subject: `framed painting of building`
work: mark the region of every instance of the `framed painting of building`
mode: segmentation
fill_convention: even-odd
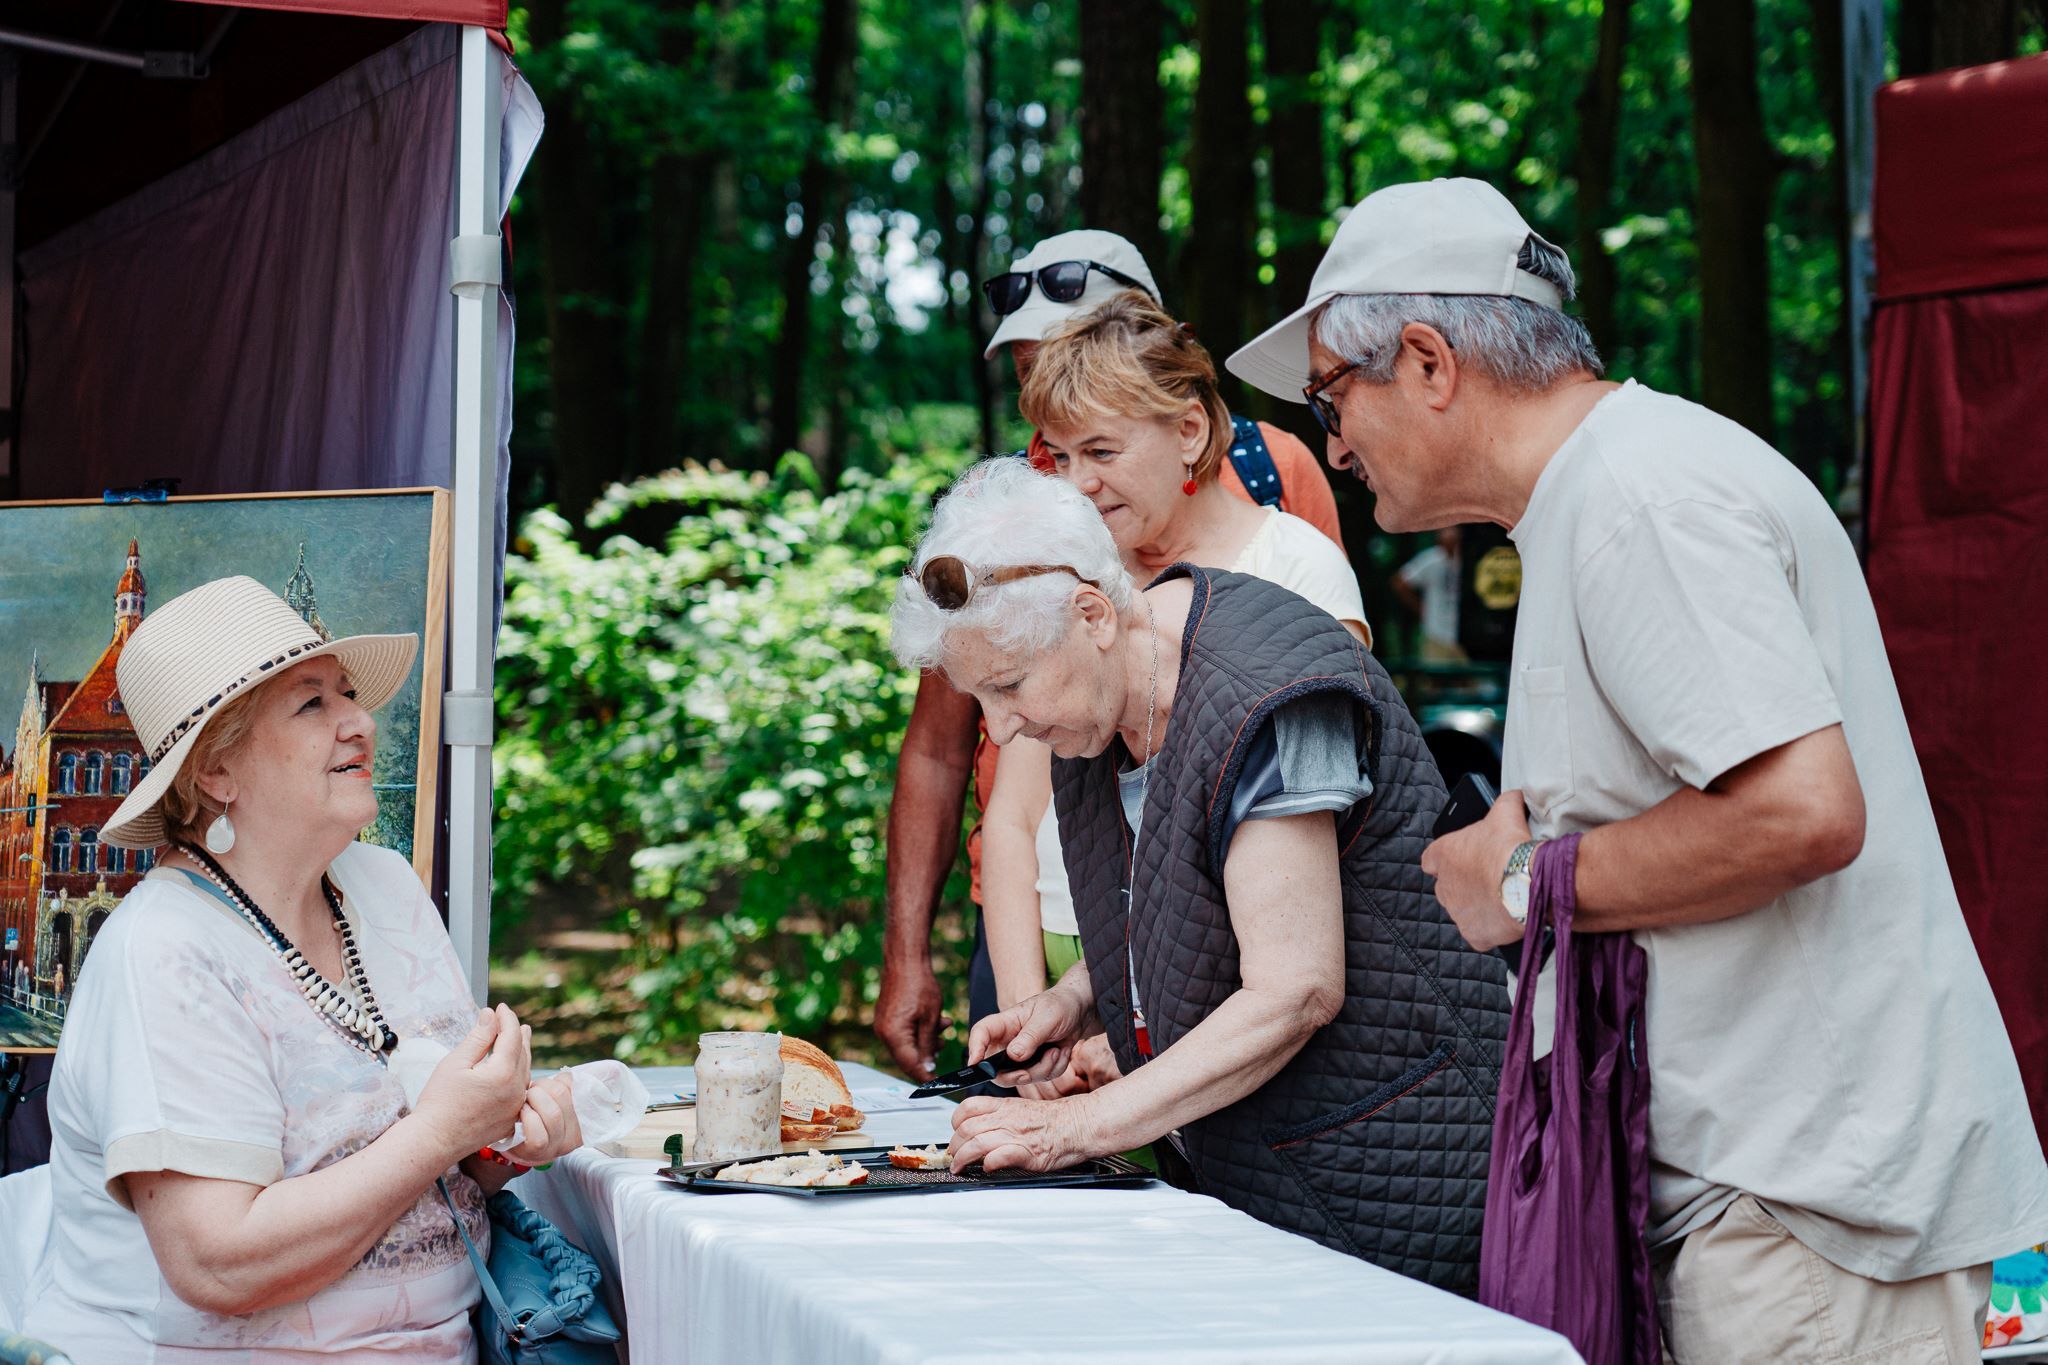
[[[422,641],[411,680],[380,713],[373,783],[379,799],[379,818],[360,837],[406,854],[426,885],[433,886],[449,530],[449,494],[426,488],[337,493],[218,496],[136,503],[64,502],[0,504],[0,1009],[55,1032],[101,922],[154,863],[155,850],[132,851],[99,842],[99,829],[149,768],[119,695],[115,669],[124,643],[151,608],[211,579],[242,574],[272,587],[323,636],[417,632]]]

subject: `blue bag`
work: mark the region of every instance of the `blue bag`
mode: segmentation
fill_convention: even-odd
[[[492,1250],[488,1265],[476,1249],[443,1181],[436,1181],[466,1247],[486,1302],[478,1315],[477,1336],[481,1365],[615,1365],[619,1330],[596,1291],[603,1278],[591,1255],[569,1242],[555,1226],[508,1191],[491,1196],[486,1207],[492,1223]]]

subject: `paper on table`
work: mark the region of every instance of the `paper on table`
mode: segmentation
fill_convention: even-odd
[[[866,1114],[916,1111],[933,1107],[935,1103],[943,1105],[945,1100],[912,1100],[907,1093],[887,1090],[853,1090],[852,1095],[853,1104]]]

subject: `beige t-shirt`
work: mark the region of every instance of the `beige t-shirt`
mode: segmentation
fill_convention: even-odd
[[[1851,1272],[1892,1281],[1983,1263],[2048,1237],[2048,1176],[2009,1041],[1958,905],[1869,593],[1850,542],[1817,489],[1755,435],[1699,406],[1630,383],[1604,398],[1548,464],[1513,535],[1523,565],[1502,785],[1523,790],[1537,837],[1589,830],[1639,814],[1686,786],[1701,788],[1748,758],[1841,722],[1867,803],[1864,851],[1849,867],[1733,920],[1634,934],[1648,955],[1647,1056],[1651,1077],[1652,1239],[1669,1242],[1708,1220],[1742,1191],[1753,1195],[1810,1247]]]
[[[402,1113],[403,1091],[389,1071],[308,1005],[274,951],[226,906],[175,870],[159,868],[128,894],[103,926],[82,969],[54,1069],[49,1102],[54,1226],[30,1296],[24,1331],[61,1345],[77,1362],[242,1362],[375,1357],[455,1364],[476,1359],[468,1315],[481,1290],[446,1206],[430,1187],[339,1280],[302,1301],[232,1318],[205,1312],[179,1300],[159,1269],[121,1177],[130,1172],[168,1170],[265,1186],[332,1165],[378,1138]],[[469,1031],[476,1013],[443,922],[406,860],[390,851],[354,843],[332,865],[381,1012],[401,1039],[425,1035],[452,1047]],[[453,1169],[447,1182],[481,1250],[489,1246],[480,1190]]]

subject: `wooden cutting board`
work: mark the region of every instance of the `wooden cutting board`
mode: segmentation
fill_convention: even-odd
[[[609,1156],[667,1161],[664,1143],[671,1135],[680,1134],[683,1140],[684,1160],[689,1160],[689,1149],[695,1134],[695,1108],[675,1110],[663,1110],[647,1113],[637,1127],[618,1141],[596,1145],[598,1150]],[[829,1139],[782,1144],[783,1153],[874,1147],[876,1142],[861,1130],[835,1134]]]

